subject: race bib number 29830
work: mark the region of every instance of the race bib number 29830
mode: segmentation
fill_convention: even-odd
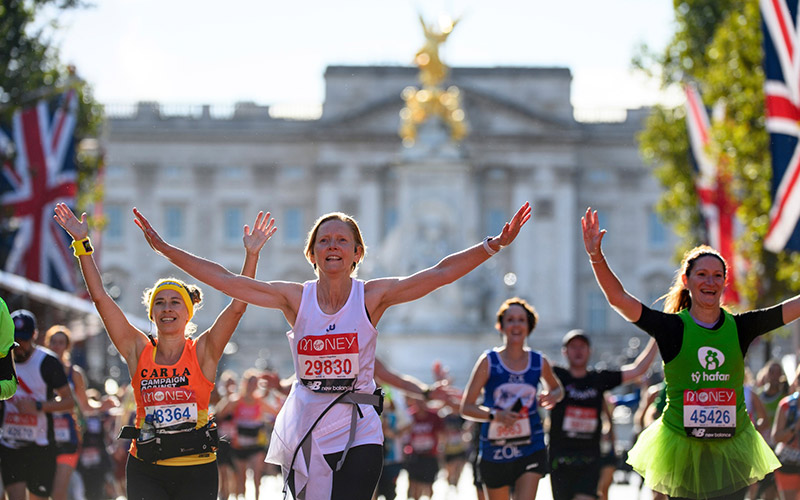
[[[316,392],[330,393],[346,391],[352,387],[358,374],[358,340],[357,333],[343,333],[341,334],[329,334],[314,336],[306,336],[298,342],[299,375],[303,385]]]

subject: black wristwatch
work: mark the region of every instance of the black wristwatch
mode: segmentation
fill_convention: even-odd
[[[496,415],[496,409],[492,408],[489,412],[489,420],[491,421],[495,419]]]

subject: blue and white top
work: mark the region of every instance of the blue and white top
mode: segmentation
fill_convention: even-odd
[[[514,371],[505,366],[496,350],[486,351],[489,367],[489,378],[484,388],[484,406],[501,410],[513,410],[523,415],[513,426],[504,426],[496,421],[482,423],[480,439],[480,459],[491,462],[511,462],[545,448],[544,433],[538,410],[537,394],[542,368],[542,354],[536,351],[529,351],[529,359],[527,367],[521,371]]]

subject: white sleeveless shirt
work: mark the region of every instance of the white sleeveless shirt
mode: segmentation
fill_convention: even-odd
[[[287,333],[292,352],[297,379],[276,420],[266,461],[281,465],[286,475],[299,442],[323,411],[340,393],[344,386],[352,384],[356,391],[371,394],[377,386],[373,379],[377,332],[367,316],[364,299],[364,281],[351,279],[351,292],[344,306],[334,314],[326,314],[320,309],[317,299],[317,280],[303,283],[303,292],[294,328]],[[352,411],[352,404],[335,404],[325,415],[312,432],[314,454],[328,454],[342,451],[347,444]],[[384,443],[380,418],[371,405],[359,405],[364,418],[358,418],[355,439],[351,446]],[[304,468],[301,451],[295,461],[296,480],[306,472],[298,470],[298,466]],[[327,466],[314,469],[315,481],[321,468],[331,470]],[[322,457],[316,456],[314,462]]]
[[[43,402],[47,400],[48,386],[41,373],[41,366],[47,355],[57,357],[52,351],[40,346],[34,346],[33,352],[28,359],[21,363],[16,363],[16,371],[19,382],[18,390],[14,396],[5,402],[5,406],[2,437],[0,443],[9,448],[17,448],[33,444],[40,446],[47,446],[50,442],[50,428],[52,424],[44,412],[39,411],[34,414],[24,414],[19,412],[15,403],[23,399]]]

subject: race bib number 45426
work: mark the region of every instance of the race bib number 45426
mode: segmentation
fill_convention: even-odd
[[[723,388],[711,388],[707,389],[689,390],[684,391],[684,399],[683,403],[684,409],[683,418],[685,431],[687,436],[699,438],[729,438],[733,436],[736,428],[736,394],[733,389]]]
[[[357,377],[359,368],[358,359],[358,340],[357,333],[329,334],[303,337],[297,344],[300,380],[308,388],[316,392],[329,393],[346,391],[352,387]]]

